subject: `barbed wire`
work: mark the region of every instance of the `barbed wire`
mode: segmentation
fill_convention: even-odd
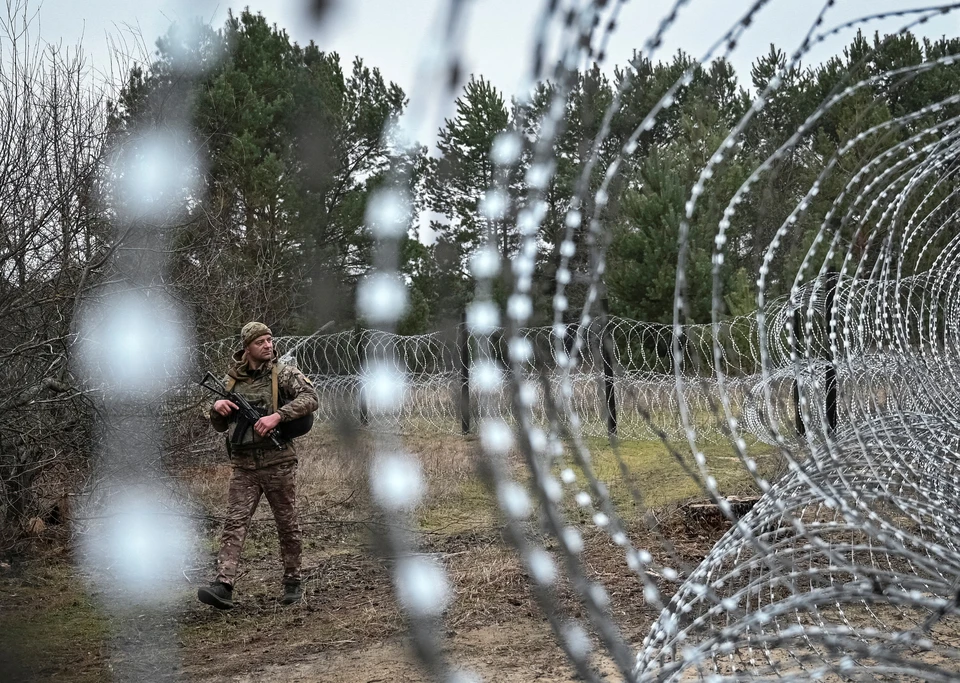
[[[784,142],[750,171],[723,212],[713,239],[711,324],[690,325],[688,302],[692,226],[710,177],[739,150],[739,142],[812,48],[841,32],[882,18],[900,20],[904,31],[959,8],[959,4],[882,11],[849,20],[835,20],[837,2],[826,1],[787,59],[756,92],[751,106],[707,160],[688,192],[679,227],[673,321],[666,326],[611,320],[603,309],[611,192],[638,149],[638,141],[692,78],[692,65],[654,105],[604,169],[599,155],[630,79],[624,78],[582,163],[560,242],[552,327],[529,329],[535,259],[566,101],[579,66],[604,61],[593,45],[606,45],[622,2],[547,3],[535,37],[532,79],[543,77],[542,48],[551,29],[560,53],[544,113],[530,141],[506,132],[493,144],[490,192],[504,199],[505,208],[488,216],[487,237],[492,240],[500,223],[518,227],[521,245],[509,265],[495,249],[482,248],[472,265],[477,291],[467,313],[471,369],[484,378],[475,385],[486,474],[507,524],[505,534],[531,576],[533,593],[581,680],[599,680],[588,662],[597,643],[627,681],[848,680],[956,680],[960,662],[956,641],[960,578],[957,545],[956,447],[956,238],[955,182],[958,141],[957,96],[871,118],[876,105],[860,102],[856,132],[835,152],[810,157],[816,175],[762,251],[756,282],[757,312],[743,320],[724,321],[722,265],[731,230],[780,161],[803,145],[823,116],[880,86],[894,88],[934,69],[955,65],[956,55],[930,55],[920,64],[895,63],[868,78],[847,74]],[[674,550],[639,548],[593,465],[586,436],[610,426],[612,395],[618,405],[616,438],[656,436],[733,526],[696,568],[686,573]],[[607,608],[608,595],[583,566],[581,534],[563,506],[574,501],[594,513],[593,524],[623,549],[625,562],[643,588],[644,602],[661,613],[636,655]],[[394,411],[380,412],[380,425],[400,430],[408,405],[430,406],[421,379],[446,377],[436,388],[456,396],[456,354],[428,354],[443,371],[421,374],[421,356],[393,338],[378,356],[409,389]],[[750,513],[738,519],[701,448],[704,441],[725,441],[763,496]],[[770,0],[756,0],[699,60],[732,54]],[[580,317],[571,319],[565,292],[580,244],[588,249],[589,284]],[[750,436],[773,446],[785,464],[785,475],[770,481],[757,466]],[[689,1],[674,2],[638,56],[651,60]],[[783,260],[784,245],[808,218],[815,232],[799,266]],[[584,607],[582,618],[564,617],[555,589],[562,573]],[[412,630],[419,654],[437,680],[456,679],[423,644],[437,641]],[[492,287],[507,264],[512,285],[502,326]],[[526,144],[528,190],[516,202],[507,190]],[[442,569],[423,572],[437,588],[420,597],[434,608],[449,599]],[[785,275],[792,284],[787,300],[770,301],[772,274]],[[502,463],[511,448],[522,454],[526,483]],[[552,547],[524,531],[533,510]],[[851,71],[869,61],[889,41],[877,39]],[[439,427],[443,420],[420,408],[417,416]],[[397,580],[400,603],[416,614],[403,597],[410,584]],[[410,460],[403,476],[416,478],[416,460]]]
[[[276,349],[283,362],[295,364],[313,381],[321,398],[317,418],[330,424],[347,416],[357,423],[363,422],[363,357],[373,349],[393,348],[393,367],[407,377],[403,403],[386,426],[395,431],[430,429],[441,434],[462,431],[461,393],[464,383],[470,384],[469,371],[483,361],[507,368],[506,342],[502,329],[491,334],[486,354],[478,354],[479,340],[461,324],[448,331],[417,335],[399,335],[364,329],[327,334],[277,337]],[[767,373],[759,373],[760,363],[757,316],[739,316],[716,325],[698,324],[683,326],[683,357],[677,369],[691,380],[683,395],[697,417],[698,434],[710,442],[724,442],[728,436],[710,406],[719,404],[720,388],[715,378],[714,343],[718,346],[727,395],[746,431],[762,443],[774,444],[771,426],[784,433],[795,423],[794,368],[790,357],[788,328],[798,308],[783,297],[767,306],[771,343],[771,367]],[[612,390],[617,411],[617,434],[624,439],[653,440],[665,434],[674,439],[683,438],[684,428],[679,415],[673,356],[669,352],[673,334],[672,326],[611,316],[582,326],[571,323],[565,327],[566,343],[581,339],[571,378],[571,398],[584,436],[605,437],[608,432],[602,349],[604,339],[611,339]],[[864,322],[850,332],[845,354],[856,361],[858,368],[840,367],[839,390],[883,396],[886,407],[900,384],[895,355],[878,353],[883,337],[875,315],[866,316],[884,300],[877,286],[866,287],[841,278],[836,287],[837,305],[859,311]],[[524,377],[545,374],[554,395],[560,390],[560,369],[552,326],[521,329],[517,336],[539,351],[540,365],[525,364]],[[469,423],[474,425],[485,419],[511,420],[508,382],[501,377],[497,385],[498,397],[483,405],[470,401]],[[823,377],[827,364],[828,345],[823,325],[812,326],[804,377]],[[203,345],[198,352],[197,367],[221,369],[238,347],[237,339],[229,338]],[[826,295],[822,287],[811,285],[799,296],[805,307],[802,315],[824,315]],[[936,281],[926,275],[910,278],[896,286],[907,296]],[[841,421],[870,415],[877,405],[859,408],[839,402]],[[824,419],[825,386],[810,401],[813,421]],[[546,424],[545,393],[538,389],[534,405],[538,424]],[[762,398],[767,391],[776,398],[765,412]]]
[[[723,211],[713,239],[711,322],[689,321],[690,231],[710,177],[737,151],[740,140],[812,48],[842,31],[880,19],[881,13],[835,22],[833,0],[825,1],[795,50],[753,96],[753,103],[702,167],[682,212],[672,320],[665,324],[611,317],[604,306],[611,192],[638,152],[638,141],[691,80],[693,65],[656,102],[604,168],[599,155],[631,77],[622,79],[584,160],[563,222],[551,326],[531,327],[533,281],[545,206],[566,104],[581,65],[599,63],[623,4],[598,1],[544,3],[530,73],[531,83],[546,78],[542,46],[558,46],[547,105],[530,138],[504,131],[493,144],[489,192],[503,198],[506,207],[485,219],[486,240],[502,225],[515,228],[521,242],[509,265],[488,242],[471,261],[476,289],[462,325],[443,333],[394,335],[404,298],[395,256],[411,206],[412,178],[397,171],[371,200],[366,222],[376,240],[375,272],[359,286],[361,315],[378,319],[382,328],[276,339],[279,354],[309,375],[319,391],[321,421],[366,423],[376,440],[369,478],[377,507],[410,527],[425,486],[416,455],[405,451],[399,433],[408,430],[462,431],[471,424],[478,433],[485,477],[505,522],[504,534],[531,578],[533,594],[582,680],[599,680],[588,662],[597,642],[627,681],[854,680],[956,680],[960,669],[957,627],[960,610],[958,377],[960,241],[956,237],[960,94],[872,119],[873,103],[856,103],[872,86],[906,83],[934,69],[956,66],[957,55],[931,55],[919,64],[894,64],[871,77],[842,77],[801,125],[748,174]],[[623,439],[657,439],[732,526],[697,566],[688,570],[673,548],[648,549],[595,471],[588,437],[607,437],[620,465]],[[725,318],[723,264],[731,230],[780,161],[804,144],[826,113],[853,103],[859,131],[834,152],[811,155],[812,179],[767,244],[759,244],[754,313]],[[443,612],[453,598],[443,567],[417,554],[415,536],[386,531],[381,545],[397,561],[390,571],[421,662],[435,680],[458,680],[441,647]],[[582,534],[568,509],[586,509],[594,525],[616,545],[658,617],[642,643],[629,643],[606,606],[610,597],[581,561]],[[413,91],[412,118],[456,83],[463,4],[454,0]],[[762,496],[750,512],[738,517],[703,451],[703,444],[725,444]],[[756,0],[699,60],[729,56],[770,0]],[[578,248],[586,246],[589,268],[584,307],[571,314],[566,294]],[[638,55],[652,60],[690,0],[676,0]],[[960,6],[949,4],[882,12],[907,30]],[[198,348],[192,368],[223,368],[237,341],[220,340]],[[785,245],[806,219],[814,231],[799,265],[784,258]],[[558,577],[565,576],[585,610],[576,619],[562,612]],[[524,152],[527,165],[522,200],[506,191]],[[511,288],[503,312],[494,300],[494,285],[506,267]],[[198,403],[197,389],[186,387],[169,392],[168,406]],[[784,463],[774,478],[757,465],[758,446]],[[774,273],[790,287],[786,297],[771,297]],[[505,464],[508,452],[520,454],[523,476]],[[644,491],[641,481],[632,493],[642,510]]]

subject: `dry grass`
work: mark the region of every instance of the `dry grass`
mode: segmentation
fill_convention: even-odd
[[[204,558],[190,579],[173,587],[179,596],[172,616],[164,616],[167,631],[174,627],[186,665],[199,677],[210,674],[214,653],[237,652],[235,663],[217,666],[218,673],[249,671],[249,661],[286,662],[305,651],[360,647],[400,633],[404,625],[391,591],[388,567],[369,551],[379,518],[369,499],[367,471],[376,436],[360,433],[344,436],[331,429],[319,428],[298,444],[300,459],[298,500],[303,524],[307,603],[298,609],[284,609],[278,604],[280,570],[276,534],[269,506],[261,503],[248,536],[237,594],[238,608],[225,615],[195,602],[196,585],[210,579],[231,470],[223,456],[212,466],[183,468],[173,473],[193,510],[207,517],[203,538]],[[501,539],[498,512],[476,470],[478,444],[474,436],[410,434],[400,437],[403,446],[419,458],[429,488],[416,520],[424,532],[421,550],[438,555],[447,568],[456,596],[446,620],[449,629],[472,629],[512,623],[541,623],[542,617],[530,597],[528,578],[517,558]],[[7,592],[21,592],[16,603],[5,594],[0,611],[0,648],[34,659],[33,652],[58,650],[64,657],[45,658],[43,670],[35,667],[11,680],[45,680],[52,671],[68,672],[79,661],[95,680],[103,671],[112,648],[106,617],[94,600],[84,597],[75,574],[61,556],[52,584],[0,583]],[[644,493],[646,505],[676,508],[678,502],[697,496],[698,486],[659,442],[625,442],[620,452]],[[626,569],[621,552],[605,535],[584,523],[587,562],[596,576],[610,585],[618,615],[628,619],[631,633],[640,633],[651,617],[638,608],[641,589]],[[590,441],[595,468],[636,534],[646,534],[611,451],[604,441]],[[742,467],[729,450],[718,447],[706,453],[722,491],[737,494],[750,486]],[[715,533],[687,539],[678,550],[693,562],[711,547]],[[513,456],[514,475],[522,482],[528,477],[517,456]],[[63,600],[42,601],[48,589],[62,592]],[[579,614],[576,599],[565,597],[573,615]],[[570,503],[571,522],[578,520],[579,511]]]
[[[275,530],[268,506],[262,504],[248,538],[234,611],[221,613],[196,603],[195,589],[211,572],[230,471],[228,463],[184,469],[175,473],[192,505],[211,516],[201,569],[173,587],[178,597],[169,613],[106,618],[98,596],[85,596],[75,573],[62,556],[0,580],[0,680],[100,680],[109,676],[120,655],[117,632],[126,629],[125,652],[146,653],[155,645],[149,634],[164,630],[176,643],[170,652],[183,663],[187,678],[202,680],[258,680],[274,669],[293,676],[294,664],[335,658],[339,654],[380,652],[387,643],[402,649],[403,621],[393,595],[388,564],[369,551],[378,519],[367,494],[367,469],[375,441],[372,435],[357,434],[348,439],[331,430],[318,429],[300,444],[299,500],[304,525],[305,603],[288,609],[278,604],[280,571]],[[491,680],[512,661],[539,662],[548,674],[562,669],[563,659],[531,595],[529,579],[515,553],[502,540],[495,506],[475,470],[477,440],[453,435],[403,435],[402,445],[419,458],[428,484],[428,494],[416,517],[423,531],[419,550],[437,557],[445,567],[456,597],[443,621],[448,643],[469,659],[490,664]],[[701,488],[665,446],[658,442],[623,442],[618,452],[644,496],[640,504],[632,499],[613,452],[603,440],[589,441],[594,469],[609,488],[634,546],[650,549],[657,562],[688,572],[729,526],[722,518],[703,522],[684,503],[701,497]],[[640,642],[656,615],[646,607],[641,583],[626,567],[623,551],[570,500],[584,480],[581,475],[565,497],[570,523],[580,523],[585,545],[581,558],[590,580],[601,581],[609,594],[611,615],[630,643]],[[707,463],[722,492],[731,496],[753,493],[752,481],[729,446],[704,447]],[[585,609],[566,581],[557,583],[562,618],[586,619]],[[750,452],[764,474],[775,469],[775,456],[761,445],[750,444]],[[531,525],[529,531],[548,551],[556,551],[556,542]],[[659,527],[651,532],[638,513],[652,508]],[[514,455],[515,477],[525,481],[526,473]],[[499,640],[485,639],[487,631],[510,634]],[[677,585],[663,581],[660,586],[669,594]],[[359,678],[317,678],[311,680],[355,681]],[[418,679],[405,673],[384,680]]]
[[[300,464],[298,479],[298,499],[304,516],[317,515],[326,509],[330,517],[348,518],[352,521],[369,519],[373,513],[368,491],[368,465],[376,444],[376,435],[362,432],[344,436],[331,429],[316,429],[298,445]],[[455,435],[430,434],[407,434],[400,437],[402,447],[418,458],[427,484],[427,493],[417,518],[425,531],[449,532],[471,528],[481,522],[489,523],[493,518],[488,511],[483,521],[476,516],[490,502],[476,474],[476,438]]]
[[[494,524],[497,518],[490,494],[477,473],[478,446],[476,437],[440,434],[408,434],[400,437],[402,446],[418,458],[429,487],[417,517],[424,530],[456,533]],[[347,437],[330,428],[318,428],[299,442],[298,502],[305,520],[367,521],[373,513],[368,491],[367,472],[376,437],[368,433],[355,433]],[[690,477],[679,460],[660,441],[621,441],[618,452],[642,498],[642,509],[658,508],[705,496],[701,483]],[[230,470],[225,460],[213,467],[183,469],[179,474],[190,500],[215,517],[223,515]],[[719,489],[724,495],[742,495],[756,492],[753,482],[729,445],[703,445],[710,474],[716,478]],[[637,507],[610,444],[604,439],[589,439],[594,473],[607,485],[616,504],[634,512]],[[772,450],[761,444],[749,444],[750,455],[757,461],[760,473],[770,477],[776,466]],[[528,476],[518,454],[510,456],[515,476],[522,481]],[[696,469],[684,443],[676,447],[687,466]],[[573,463],[568,455],[560,463]]]

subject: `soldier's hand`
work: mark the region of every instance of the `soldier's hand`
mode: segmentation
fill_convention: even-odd
[[[238,406],[231,401],[224,399],[216,401],[213,405],[213,410],[224,417],[228,416],[234,411],[239,409]]]
[[[276,412],[260,418],[254,426],[254,429],[257,434],[262,437],[268,434],[280,424],[281,420],[281,415]]]

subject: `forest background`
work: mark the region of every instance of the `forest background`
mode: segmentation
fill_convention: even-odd
[[[400,332],[427,333],[459,322],[473,290],[468,262],[490,232],[502,257],[509,262],[519,243],[516,221],[498,220],[483,203],[494,172],[488,156],[495,138],[505,132],[516,132],[525,143],[522,162],[509,182],[513,205],[523,208],[529,182],[529,151],[555,86],[542,82],[528,103],[508,102],[483,76],[471,76],[456,102],[455,115],[440,129],[435,149],[401,143],[382,132],[403,114],[407,99],[402,89],[359,60],[348,66],[315,45],[299,46],[262,16],[243,11],[216,32],[206,27],[183,34],[174,30],[158,42],[155,61],[147,68],[134,68],[117,102],[109,104],[104,148],[107,155],[147,129],[174,118],[188,121],[202,180],[170,228],[173,257],[161,277],[194,314],[198,340],[230,337],[246,319],[269,320],[279,334],[309,334],[332,318],[340,330],[359,324],[354,307],[356,285],[371,269],[371,237],[365,225],[366,202],[393,166],[408,165],[416,178],[401,259],[411,302]],[[597,68],[580,73],[566,105],[539,240],[536,275],[538,304],[549,304],[562,234],[575,183],[616,91],[630,78],[590,183],[595,191],[605,169],[656,102],[691,66],[694,75],[641,138],[601,217],[611,232],[606,280],[611,314],[652,322],[672,321],[678,224],[691,186],[708,159],[751,105],[749,90],[759,93],[786,65],[787,55],[774,46],[754,64],[745,83],[722,58],[704,66],[682,53],[656,65],[639,57],[609,78]],[[960,38],[921,41],[908,33],[889,37],[857,35],[843,53],[814,68],[791,68],[707,186],[693,226],[689,282],[692,322],[709,321],[711,238],[734,191],[834,92],[887,72],[960,52]],[[756,308],[752,283],[761,264],[763,248],[810,188],[824,163],[869,128],[957,93],[960,68],[944,67],[906,79],[879,78],[820,117],[799,143],[776,161],[727,233],[731,245],[724,267],[725,312],[733,316]],[[898,126],[845,150],[840,168],[814,200],[828,207],[873,151],[953,115],[943,110],[916,120],[914,130]],[[784,240],[784,273],[796,272],[825,212],[813,210]],[[570,307],[583,303],[588,263],[575,263]],[[119,211],[100,193],[96,211],[109,224]],[[791,284],[774,274],[769,287],[774,294],[786,292]],[[113,246],[93,232],[93,252]]]

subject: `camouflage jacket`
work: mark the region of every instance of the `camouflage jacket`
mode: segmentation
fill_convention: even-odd
[[[278,411],[282,422],[293,420],[313,412],[318,408],[318,396],[310,380],[296,367],[281,363],[275,358],[255,370],[250,368],[242,351],[237,351],[223,381],[228,384],[233,383],[233,391],[241,394],[255,407],[262,408],[266,414],[272,405],[272,371],[275,364],[278,369]],[[256,468],[297,460],[296,450],[292,442],[286,442],[284,451],[276,449],[269,439],[257,436],[252,427],[247,430],[239,444],[230,443],[237,425],[235,414],[226,418],[211,410],[210,421],[216,431],[227,432],[228,451],[234,464],[246,468]]]

